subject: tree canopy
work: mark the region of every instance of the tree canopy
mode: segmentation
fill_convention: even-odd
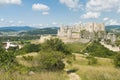
[[[69,48],[68,49],[67,45],[66,45],[62,42],[63,41],[57,38],[51,38],[50,40],[46,40],[42,45],[43,45],[43,49],[51,49],[51,50],[63,52],[65,55],[71,54],[71,52]]]

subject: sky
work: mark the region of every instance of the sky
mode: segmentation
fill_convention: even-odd
[[[120,25],[120,0],[0,0],[0,27],[13,26],[28,26],[37,27],[41,27],[45,26],[46,27],[64,25],[70,25],[84,23],[96,22],[99,23],[104,23],[107,25]]]

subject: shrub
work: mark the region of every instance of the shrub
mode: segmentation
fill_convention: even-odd
[[[97,64],[97,59],[96,58],[92,56],[89,56],[85,58],[89,59],[88,60],[88,64],[90,65]]]
[[[30,44],[26,45],[22,48],[24,49],[26,53],[35,52],[39,52],[40,50],[40,45],[34,44]]]
[[[119,53],[115,55],[114,60],[114,64],[116,67],[120,67],[120,53]]]
[[[90,53],[90,55],[100,57],[111,57],[115,55],[116,53],[117,52],[110,51],[110,50],[106,48],[98,42],[94,42],[86,48],[87,49],[83,51],[86,53]]]
[[[33,56],[23,56],[23,60],[24,59],[27,61],[32,61],[33,60]]]
[[[46,51],[42,52],[41,50],[40,55],[38,58],[38,62],[41,68],[44,69],[52,71],[60,70],[64,70],[63,69],[65,65],[64,65],[63,61],[62,61],[64,56],[63,53],[57,51],[53,51],[45,52]]]
[[[39,52],[41,49],[41,45],[39,44],[29,44],[25,45],[22,49],[20,49],[14,54],[19,55],[28,53],[35,52]]]
[[[65,59],[68,64],[72,65],[72,62],[76,60],[76,58],[74,54],[68,56],[67,55]]]
[[[17,62],[13,53],[14,52],[4,52],[0,53],[0,66],[2,69],[6,71],[14,68],[17,64]]]
[[[118,46],[120,45],[120,40],[116,40],[115,44]]]
[[[51,38],[50,40],[46,40],[43,45],[44,46],[42,46],[44,50],[49,49],[51,50],[63,52],[65,55],[71,54],[70,48],[69,50],[67,46],[67,45],[64,44],[60,39],[56,38]]]

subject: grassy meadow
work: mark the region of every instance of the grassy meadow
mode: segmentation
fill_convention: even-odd
[[[66,72],[62,71],[58,71],[54,72],[50,71],[41,71],[39,67],[37,69],[38,64],[37,66],[37,63],[35,63],[36,58],[38,54],[36,53],[31,53],[24,55],[16,56],[16,60],[19,61],[17,62],[23,66],[26,66],[18,71],[12,72],[13,73],[7,72],[2,72],[1,70],[0,75],[0,80],[68,80],[68,77]],[[27,60],[22,57],[24,56],[28,57],[26,56],[33,56],[33,60]],[[32,71],[32,68],[32,67],[36,67],[36,70],[33,69]],[[27,69],[31,69],[31,70],[25,70]],[[30,73],[30,71],[34,72],[32,73]]]
[[[75,60],[73,60],[71,64],[67,64],[65,68],[71,70],[69,69],[74,69],[78,70],[76,72],[80,77],[83,80],[120,80],[120,69],[115,67],[113,64],[113,60],[108,58],[104,58],[96,57],[97,61],[97,64],[93,65],[88,65],[88,59],[86,59],[86,57],[84,55],[80,54],[72,54],[75,55]],[[37,80],[69,80],[68,75],[67,76],[66,72],[42,72],[40,73],[36,73],[33,75],[32,76],[26,75],[22,76],[24,75],[18,75],[16,73],[17,76],[12,77],[15,78],[18,80],[34,80],[32,79]],[[33,62],[29,62],[25,61],[22,57],[17,59],[19,60],[19,62],[26,66],[30,67],[33,66],[33,64],[32,66]],[[66,58],[69,59],[71,58]],[[20,77],[21,79],[18,78]],[[3,75],[2,77],[4,77]],[[45,78],[47,79],[44,79]]]
[[[88,61],[85,57],[84,55],[80,54],[74,54],[76,58],[76,60],[72,62],[72,64],[66,66],[66,68],[71,69],[77,69],[76,73],[80,76],[82,80],[120,80],[120,70],[119,68],[115,68],[115,65],[114,67],[112,59],[104,58],[98,58],[96,57],[98,61],[97,64],[93,65],[88,65]]]
[[[70,47],[71,52],[75,53],[79,53],[83,50],[85,49],[88,44],[89,43],[67,43],[66,45],[67,45],[69,49]]]
[[[89,43],[84,44],[80,43],[68,43],[66,44],[71,51],[72,53],[72,55],[66,56],[63,61],[65,64],[65,69],[73,71],[79,76],[81,80],[120,80],[120,68],[116,68],[113,63],[113,59],[111,58],[106,58],[96,57],[94,56],[97,61],[97,63],[92,65],[88,64],[89,62],[89,60],[85,55],[81,54],[80,55],[81,51],[85,50]],[[40,57],[39,54],[41,52],[30,52],[32,53],[22,54],[15,57],[17,58],[15,58],[20,65],[25,67],[19,68],[17,70],[11,73],[11,72],[0,71],[0,80],[70,80],[69,78],[69,74],[63,70],[61,71],[53,71],[41,70],[40,66],[42,66],[36,62],[36,59]],[[100,49],[102,48],[99,48],[100,52],[101,51]],[[30,73],[31,72],[33,73]]]
[[[5,74],[1,73],[0,74],[0,80],[66,80],[67,78],[67,76],[65,75],[68,75],[63,72],[43,72],[32,74],[33,75],[26,74],[22,75],[24,74],[19,74],[16,72],[14,73],[10,74],[12,73],[3,73]]]

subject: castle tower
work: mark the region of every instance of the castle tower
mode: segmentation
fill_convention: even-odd
[[[101,31],[105,31],[105,24],[103,22],[100,27],[101,29]]]
[[[63,25],[61,25],[60,28],[57,33],[57,36],[59,36],[63,37],[65,35],[65,31]]]
[[[71,39],[72,37],[72,30],[70,29],[68,29],[67,34],[67,38]]]
[[[89,23],[87,24],[86,25],[86,30],[89,32],[93,32],[94,30],[94,23]]]
[[[57,36],[60,36],[60,30],[57,31]]]

